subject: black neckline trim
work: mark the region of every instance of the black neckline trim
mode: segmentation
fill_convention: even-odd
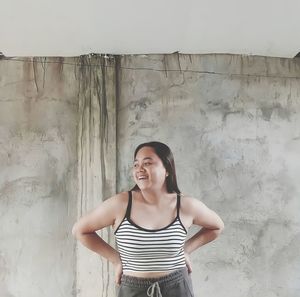
[[[152,232],[161,231],[166,229],[175,223],[177,219],[179,219],[177,215],[176,217],[171,223],[166,226],[162,228],[155,229],[151,229],[145,228],[140,226],[134,222],[129,218],[128,217],[126,218],[127,220],[128,221],[133,225],[139,229],[144,230],[142,231]],[[179,221],[181,224],[180,220]]]
[[[116,234],[122,224],[125,220],[125,219],[134,226],[141,230],[149,232],[163,231],[162,230],[166,229],[176,222],[177,218],[179,222],[186,234],[188,233],[180,218],[179,214],[180,202],[180,194],[177,194],[177,214],[175,218],[171,223],[166,226],[162,228],[156,229],[148,229],[140,226],[131,220],[130,217],[132,202],[132,195],[131,191],[128,191],[129,194],[128,203],[125,215],[123,219],[119,225],[114,232],[114,234]]]

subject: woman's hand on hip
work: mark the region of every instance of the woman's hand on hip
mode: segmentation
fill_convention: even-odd
[[[185,260],[188,271],[188,273],[191,273],[192,271],[192,267],[190,258],[188,253],[185,252],[184,255],[185,253]]]
[[[115,281],[117,285],[120,285],[121,283],[121,278],[123,271],[122,266],[122,262],[120,261],[116,262],[114,265],[115,277]]]

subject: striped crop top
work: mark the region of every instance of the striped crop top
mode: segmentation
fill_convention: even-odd
[[[124,218],[114,233],[123,268],[123,271],[156,272],[164,272],[185,267],[184,243],[186,238],[187,232],[181,221],[179,216],[180,202],[180,195],[177,195],[177,215],[173,222],[161,229],[147,229],[139,226],[130,220],[130,215],[132,203],[132,194],[129,190],[129,196],[127,210]]]

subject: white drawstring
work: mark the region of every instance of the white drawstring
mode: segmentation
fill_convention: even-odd
[[[159,284],[158,282],[154,282],[148,289],[147,291],[147,295],[150,297],[162,297],[162,295],[160,289]],[[156,288],[156,296],[154,296],[155,290]]]

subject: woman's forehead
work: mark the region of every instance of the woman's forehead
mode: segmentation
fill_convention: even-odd
[[[150,161],[154,160],[154,158],[147,156],[149,157],[139,158],[135,158],[134,161],[143,160],[141,161],[150,160]]]
[[[135,158],[135,162],[137,160],[142,160],[146,159],[150,160],[154,160],[158,159],[158,157],[155,152],[151,147],[142,147],[137,153]]]

